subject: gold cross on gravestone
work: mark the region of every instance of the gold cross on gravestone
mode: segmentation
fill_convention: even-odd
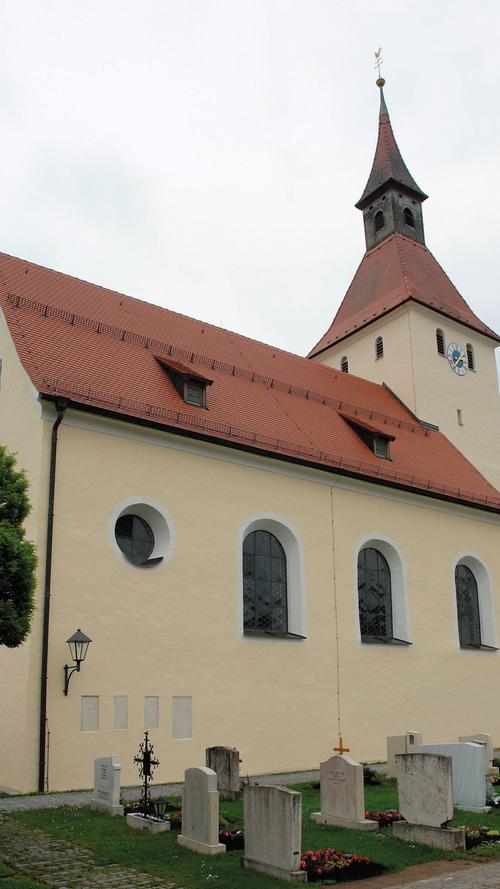
[[[344,752],[350,752],[350,748],[344,747],[343,739],[342,736],[339,736],[339,747],[335,748],[334,746],[333,750],[334,752],[338,752],[341,756]]]

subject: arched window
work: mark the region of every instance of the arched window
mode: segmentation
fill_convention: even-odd
[[[473,371],[475,370],[474,350],[472,344],[467,343],[466,347],[467,359],[468,368]]]
[[[383,357],[384,351],[383,337],[378,336],[375,342],[375,355],[376,359]]]
[[[360,628],[362,641],[381,640],[390,640],[393,636],[391,574],[388,562],[381,552],[375,548],[367,547],[360,551],[358,557],[358,595]]]
[[[437,351],[439,355],[445,355],[445,341],[443,331],[440,329],[436,329],[436,341]]]
[[[376,212],[374,219],[375,231],[376,232],[380,231],[384,227],[385,223],[384,215],[382,209]]]
[[[414,227],[414,219],[412,211],[407,207],[405,207],[404,210],[404,220],[407,226]]]
[[[288,632],[287,577],[286,557],[282,545],[274,535],[264,530],[256,530],[246,536],[243,543],[243,587],[244,629],[284,633]]]
[[[341,371],[344,373],[348,373],[349,368],[348,363],[348,358],[344,355],[341,359]]]
[[[481,630],[480,613],[477,581],[471,569],[463,564],[457,564],[455,571],[455,580],[460,647],[481,646]]]

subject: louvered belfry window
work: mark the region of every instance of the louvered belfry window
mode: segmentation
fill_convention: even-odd
[[[376,359],[383,357],[384,351],[383,337],[377,337],[376,341],[375,342],[375,353]]]
[[[440,329],[436,329],[436,340],[437,352],[441,355],[445,355],[445,344],[443,331]]]
[[[243,545],[244,626],[245,630],[268,632],[287,633],[288,627],[286,556],[282,545],[274,535],[264,530],[258,530],[249,534],[245,539]]]
[[[474,350],[472,344],[467,343],[466,347],[468,368],[471,370],[475,370],[474,354]]]
[[[388,563],[384,556],[378,550],[369,547],[360,551],[358,558],[358,585],[360,629],[362,641],[391,639],[393,635],[392,616],[391,575]]]
[[[456,589],[459,638],[461,647],[476,646],[481,646],[480,614],[477,582],[473,573],[466,565],[460,564],[455,568],[455,583]]]
[[[344,373],[348,373],[349,368],[348,363],[348,358],[344,355],[341,360],[341,371]]]

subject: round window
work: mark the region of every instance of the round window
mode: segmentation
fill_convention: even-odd
[[[150,526],[144,519],[137,515],[133,514],[125,514],[118,518],[115,527],[115,536],[117,544],[121,551],[132,564],[140,566],[146,564],[150,558],[155,546],[155,538],[152,530]]]

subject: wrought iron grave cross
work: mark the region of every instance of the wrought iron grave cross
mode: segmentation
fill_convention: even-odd
[[[150,798],[149,783],[152,779],[152,772],[159,764],[159,760],[154,758],[154,750],[153,745],[149,742],[148,733],[146,730],[144,738],[139,747],[139,753],[135,756],[133,761],[138,765],[140,778],[143,778],[143,786],[141,796],[141,804],[144,817],[148,816],[151,801]]]

